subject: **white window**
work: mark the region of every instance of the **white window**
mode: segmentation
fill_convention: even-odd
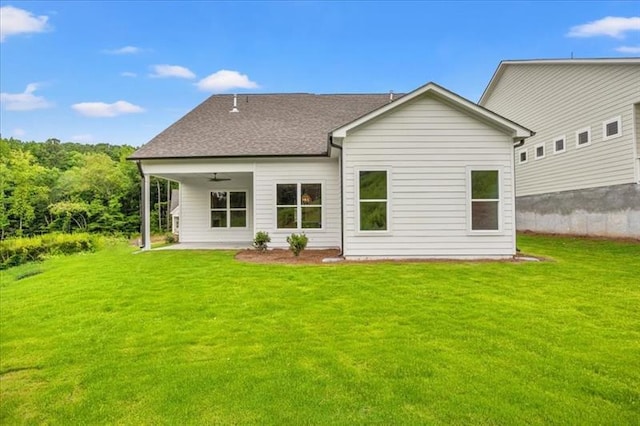
[[[247,228],[247,193],[243,191],[212,191],[210,195],[210,219],[212,228]]]
[[[286,183],[276,185],[276,211],[277,221],[276,225],[278,229],[318,229],[322,228],[322,183]]]
[[[501,195],[500,172],[496,169],[469,169],[469,182],[468,187],[469,199],[470,231],[501,231]]]
[[[545,157],[545,147],[544,143],[542,143],[535,146],[534,147],[535,158],[537,159],[541,159]]]
[[[590,144],[591,142],[591,127],[587,127],[576,131],[576,146],[579,147],[585,146]]]
[[[566,147],[566,137],[563,135],[557,137],[553,139],[554,154],[560,153],[565,151]]]
[[[517,153],[518,159],[518,163],[521,164],[527,163],[527,149],[525,148]]]
[[[358,216],[359,230],[364,232],[389,231],[389,174],[387,170],[360,170],[358,173]]]
[[[618,116],[603,122],[603,140],[606,140],[616,138],[622,136],[622,127],[621,118],[622,117]]]

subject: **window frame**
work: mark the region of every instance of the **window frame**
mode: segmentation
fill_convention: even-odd
[[[544,142],[534,145],[534,156],[535,160],[539,160],[545,158],[546,154],[546,147]],[[538,155],[538,148],[539,148],[541,147],[543,148],[543,152],[541,156]]]
[[[519,164],[524,164],[528,163],[528,149],[526,148],[524,148],[516,152],[518,163]],[[525,158],[523,161],[521,158],[521,154],[525,153]]]
[[[467,224],[467,235],[497,235],[504,234],[504,211],[504,192],[503,188],[504,176],[504,168],[500,166],[467,166],[466,171],[466,187],[467,192],[466,196],[467,212],[466,218]],[[484,199],[474,200],[472,197],[472,171],[498,171],[498,199]],[[498,225],[498,229],[492,230],[483,229],[479,230],[473,230],[473,211],[472,206],[474,201],[489,201],[498,203],[497,210],[498,216],[497,221]]]
[[[354,222],[356,225],[354,230],[357,235],[370,236],[390,235],[392,231],[391,208],[391,196],[392,192],[391,188],[392,178],[392,172],[391,167],[383,166],[372,166],[370,167],[363,166],[354,168],[355,178],[354,180],[355,184],[354,198],[355,204],[355,218]],[[365,202],[375,202],[386,201],[386,224],[387,226],[385,230],[361,230],[360,215],[360,172],[375,172],[377,171],[382,171],[386,172],[387,188],[386,200],[376,199],[366,199]]]
[[[554,155],[566,152],[567,148],[567,144],[566,135],[561,135],[552,139],[553,149],[553,151]],[[564,141],[563,142],[563,148],[560,150],[557,149],[557,145],[555,144],[560,140]]]
[[[613,139],[618,138],[622,136],[622,123],[621,116],[616,116],[602,122],[602,140],[604,141]],[[608,124],[614,123],[615,122],[619,123],[618,124],[618,132],[615,134],[608,136],[607,136],[606,132],[606,128]]]
[[[249,205],[248,190],[244,189],[218,189],[209,191],[209,207],[208,211],[209,219],[209,230],[240,230],[249,228]],[[214,211],[226,211],[227,222],[225,227],[212,227],[211,214]],[[225,209],[219,208],[213,208],[211,205],[211,198],[213,193],[223,193],[221,192],[227,193],[226,207]],[[235,226],[231,226],[231,211],[245,211],[245,227]],[[245,208],[231,208],[231,193],[245,193]]]
[[[576,142],[576,146],[577,148],[581,148],[590,145],[592,141],[591,127],[590,126],[583,128],[579,129],[575,132]],[[579,141],[579,136],[581,133],[585,133],[586,132],[588,136],[588,140],[586,143],[580,144]]]
[[[303,181],[279,181],[274,183],[274,228],[276,231],[295,232],[305,232],[325,231],[325,202],[326,198],[325,191],[325,180],[305,180]],[[319,228],[302,228],[302,209],[303,207],[301,198],[302,198],[301,186],[304,185],[314,185],[312,184],[320,185],[321,203],[318,205],[312,205],[307,207],[318,207],[321,209],[320,226]],[[296,228],[280,228],[278,225],[278,207],[296,207]],[[296,185],[296,205],[278,205],[278,185]]]

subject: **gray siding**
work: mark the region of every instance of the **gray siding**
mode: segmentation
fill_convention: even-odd
[[[528,195],[629,183],[636,181],[635,164],[633,103],[640,101],[640,64],[513,64],[506,67],[494,90],[484,101],[484,106],[535,131],[536,135],[527,140],[525,147],[528,153],[528,163],[516,165],[517,196]],[[622,122],[622,136],[614,139],[603,140],[603,121],[620,115]],[[591,130],[591,144],[580,147],[576,147],[576,131],[589,126]],[[553,139],[565,134],[566,152],[554,154]],[[534,147],[539,144],[545,144],[545,158],[535,160]]]
[[[430,96],[423,96],[353,131],[344,139],[345,256],[350,257],[481,257],[510,256],[515,253],[512,178],[512,141],[510,136]],[[502,177],[502,231],[494,234],[473,234],[468,231],[467,166],[488,166],[500,169]],[[375,235],[358,232],[356,188],[358,169],[388,168],[390,172],[391,199],[390,232],[383,235]]]

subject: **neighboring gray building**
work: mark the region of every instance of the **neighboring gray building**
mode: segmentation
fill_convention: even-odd
[[[640,238],[640,58],[612,59],[520,60],[501,62],[478,103],[535,131],[535,135],[515,151],[517,229],[544,232]]]
[[[149,248],[149,177],[153,175],[180,182],[179,204],[173,216],[179,215],[179,241],[186,243],[212,242],[233,245],[249,245],[257,231],[267,231],[272,238],[271,247],[287,248],[286,236],[303,231],[309,238],[309,248],[339,247],[346,258],[506,258],[516,254],[513,178],[513,146],[531,135],[531,131],[431,82],[404,96],[355,94],[342,95],[286,94],[213,95],[129,157],[137,162],[144,179],[143,214],[145,248]]]

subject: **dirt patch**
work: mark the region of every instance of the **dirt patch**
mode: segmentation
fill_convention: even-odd
[[[240,251],[236,254],[236,259],[246,262],[259,263],[292,264],[320,264],[326,258],[336,258],[340,253],[338,249],[316,250],[305,250],[296,258],[290,250],[278,249],[268,250],[264,252],[260,252],[256,250],[248,249]]]
[[[301,253],[299,257],[295,257],[291,251],[282,249],[274,249],[261,252],[251,249],[246,249],[238,252],[235,257],[237,260],[251,263],[270,264],[324,264],[323,259],[334,259],[339,258],[340,251],[336,249],[318,250],[306,250]],[[548,259],[522,254],[506,259],[450,259],[444,258],[422,259],[381,259],[359,260],[348,261],[341,259],[343,264],[372,263],[478,263],[492,263],[496,262],[509,263],[515,263],[535,261],[548,261]],[[327,264],[335,264],[333,261]]]

